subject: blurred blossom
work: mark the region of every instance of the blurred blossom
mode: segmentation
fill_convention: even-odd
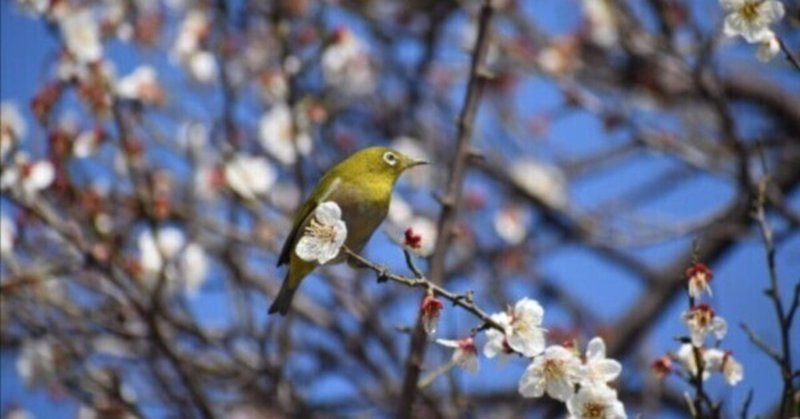
[[[13,249],[15,238],[16,240],[16,226],[14,222],[3,214],[0,214],[0,255],[5,256],[10,255]]]
[[[347,236],[347,226],[341,218],[341,208],[334,202],[328,201],[319,204],[314,211],[313,217],[295,246],[295,254],[303,260],[309,262],[315,262],[323,264],[335,258],[343,245]]]
[[[473,373],[477,373],[479,369],[479,362],[477,354],[477,349],[473,337],[467,337],[459,340],[453,340],[437,339],[437,343],[443,346],[455,349],[452,356],[451,361],[467,371]]]
[[[16,189],[26,197],[32,197],[40,191],[49,187],[55,179],[55,170],[52,164],[46,160],[30,161],[25,153],[20,152],[15,156],[15,160],[12,166],[5,168],[0,176],[0,190]]]
[[[618,41],[618,34],[615,15],[610,0],[582,0],[583,12],[589,26],[589,38],[596,44],[604,48],[610,48],[616,45]]]
[[[192,9],[187,12],[180,26],[177,38],[173,46],[172,53],[174,57],[180,61],[187,59],[201,48],[201,42],[208,34],[210,30],[210,19],[205,11],[198,9]]]
[[[576,395],[575,395],[567,401],[567,407],[569,414],[569,418],[579,419],[590,418],[615,419],[625,419],[627,416],[625,412],[624,406],[617,398],[617,392],[605,386],[582,386]]]
[[[707,304],[701,304],[691,308],[690,310],[684,312],[682,316],[690,331],[692,343],[698,347],[703,345],[708,334],[713,334],[718,340],[723,338],[727,332],[727,324],[724,319],[716,315],[713,309]]]
[[[274,184],[277,179],[277,174],[275,169],[265,158],[243,154],[236,154],[224,165],[224,178],[230,188],[240,196],[245,199],[252,200],[267,193]]]
[[[703,359],[706,367],[710,372],[717,372],[721,373],[728,384],[732,386],[738,384],[743,378],[743,367],[738,361],[734,359],[730,351],[724,351],[714,348],[706,350],[703,355]]]
[[[603,339],[599,337],[595,337],[589,341],[586,349],[585,360],[582,372],[581,383],[582,386],[603,386],[617,378],[620,374],[622,370],[622,365],[616,360],[606,358],[606,348]]]
[[[328,86],[348,95],[359,96],[371,94],[376,89],[376,78],[366,49],[362,42],[353,32],[346,28],[340,28],[335,33],[333,42],[324,50],[321,60],[323,76]]]
[[[580,360],[573,351],[558,345],[554,345],[545,349],[544,353],[535,357],[522,376],[518,386],[518,391],[524,398],[539,398],[546,392],[551,398],[561,401],[567,401],[574,393],[574,388],[581,376],[581,365]]]
[[[27,133],[27,123],[14,102],[4,101],[0,106],[0,160],[4,160],[10,151],[21,142],[23,141]]]
[[[656,375],[659,379],[663,379],[672,372],[672,360],[669,355],[665,355],[655,360],[651,365],[651,369]]]
[[[193,185],[195,194],[200,198],[207,201],[213,201],[217,196],[217,191],[225,185],[227,181],[223,168],[213,164],[201,164],[194,172],[193,176],[194,180]]]
[[[89,63],[97,61],[102,58],[103,48],[100,35],[100,31],[96,20],[92,13],[89,9],[83,9],[68,13],[59,19],[60,28],[68,51],[81,63]]]
[[[408,225],[407,230],[411,229],[416,235],[420,237],[420,241],[417,243],[417,247],[413,249],[419,256],[425,257],[429,256],[433,253],[437,237],[437,228],[435,223],[430,218],[419,216],[414,218],[406,224]]]
[[[704,291],[710,295],[711,295],[710,283],[713,278],[713,272],[705,265],[701,263],[696,263],[688,268],[685,273],[688,283],[688,294],[693,298],[698,298]]]
[[[121,78],[116,84],[116,92],[121,98],[140,101],[145,104],[154,105],[162,103],[164,99],[164,92],[159,84],[156,71],[152,66],[146,65],[141,65],[135,69],[128,75]]]
[[[761,62],[769,62],[780,53],[781,49],[779,40],[775,34],[770,30],[769,33],[760,40],[756,55],[757,59]]]
[[[29,339],[23,341],[18,353],[16,363],[16,371],[26,384],[30,387],[42,384],[47,385],[55,378],[57,369],[56,360],[56,351],[53,345],[47,339]]]
[[[531,195],[548,205],[557,209],[561,209],[565,207],[568,201],[567,188],[567,179],[558,167],[550,165],[531,159],[521,159],[513,162],[510,171],[510,175],[513,181],[521,188]]]
[[[285,102],[288,97],[289,89],[288,81],[282,71],[264,71],[258,79],[260,88],[259,91],[264,100],[268,103]]]
[[[495,213],[494,220],[494,228],[500,238],[510,245],[517,245],[522,243],[525,239],[527,235],[528,225],[530,222],[530,214],[523,208],[519,206],[509,206]]]
[[[563,37],[552,41],[544,48],[540,50],[537,56],[537,63],[545,73],[555,77],[565,76],[574,71],[578,64],[577,57],[577,51],[578,45],[573,37]]]
[[[145,275],[145,280],[148,286],[155,287],[162,271],[167,281],[168,293],[176,290],[177,285],[181,285],[185,293],[189,296],[195,295],[205,281],[208,267],[207,257],[203,249],[199,244],[187,241],[183,232],[175,227],[163,227],[154,234],[148,229],[141,232],[138,237],[138,246],[140,254],[139,263]]]
[[[435,334],[438,327],[441,311],[443,308],[443,304],[434,295],[432,291],[429,291],[423,299],[420,307],[420,311],[423,325],[425,332],[429,335]]]
[[[200,51],[191,55],[187,62],[190,76],[196,81],[203,84],[210,84],[217,80],[219,71],[216,59],[212,53],[207,51]]]
[[[285,165],[290,165],[296,162],[298,152],[302,155],[308,155],[312,148],[312,138],[298,126],[301,121],[294,121],[292,117],[292,111],[285,103],[275,105],[262,116],[259,125],[259,137],[261,144],[268,153]]]
[[[282,182],[277,184],[271,189],[270,196],[271,202],[279,209],[286,211],[293,211],[299,207],[301,198],[300,189],[292,182]]]
[[[72,146],[72,154],[78,158],[89,158],[95,151],[104,138],[105,134],[101,129],[92,129],[90,130],[86,130],[79,134],[75,139]]]
[[[782,18],[785,12],[783,3],[778,0],[720,0],[721,7],[727,14],[724,21],[723,33],[728,37],[741,36],[749,43],[757,43],[770,38],[771,31],[768,27]]]
[[[392,196],[389,207],[387,217],[391,223],[398,225],[405,225],[413,217],[413,211],[410,205],[400,196],[396,192]]]

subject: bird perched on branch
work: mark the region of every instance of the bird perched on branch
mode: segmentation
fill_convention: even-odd
[[[371,147],[359,151],[337,164],[324,175],[306,201],[295,215],[292,228],[284,244],[276,266],[288,263],[289,268],[281,288],[269,310],[270,314],[277,312],[284,315],[288,312],[295,292],[304,278],[319,265],[339,263],[345,260],[346,254],[340,250],[342,243],[355,253],[360,252],[371,236],[387,215],[393,188],[401,174],[409,168],[428,163],[413,159],[393,149],[382,147]]]

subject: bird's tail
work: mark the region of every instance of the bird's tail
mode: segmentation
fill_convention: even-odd
[[[272,314],[277,312],[284,316],[287,314],[292,302],[295,293],[299,284],[292,285],[290,280],[286,279],[283,283],[278,294],[269,309],[268,313]]]

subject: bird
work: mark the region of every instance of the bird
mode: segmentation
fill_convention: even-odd
[[[305,234],[320,223],[314,216],[329,214],[340,215],[346,229],[344,244],[347,248],[356,253],[360,252],[387,215],[394,186],[401,175],[408,169],[429,163],[423,160],[416,160],[396,150],[387,147],[375,146],[359,150],[334,166],[325,173],[307,199],[296,213],[293,221],[292,228],[285,241],[277,261],[277,268],[288,263],[288,270],[279,292],[269,309],[269,314],[278,313],[285,316],[290,308],[294,295],[304,278],[322,263],[317,260],[306,260],[298,254],[297,246]],[[337,254],[321,264],[331,264],[340,263],[346,260],[346,253],[340,250]],[[335,203],[338,209],[334,209],[330,203]]]

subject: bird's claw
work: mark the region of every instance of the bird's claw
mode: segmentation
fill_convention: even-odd
[[[389,270],[386,266],[382,265],[378,265],[376,268],[376,272],[377,280],[378,283],[383,283],[387,281],[389,276]]]

